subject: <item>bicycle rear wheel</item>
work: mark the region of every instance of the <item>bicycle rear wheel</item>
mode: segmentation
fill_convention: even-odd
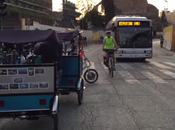
[[[110,74],[112,78],[114,75],[114,70],[113,66],[114,66],[113,63],[114,65],[114,61],[113,58],[110,58]]]

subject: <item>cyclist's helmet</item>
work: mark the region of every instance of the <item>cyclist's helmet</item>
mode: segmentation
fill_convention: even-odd
[[[110,35],[111,33],[112,32],[108,31],[107,30],[106,35]]]

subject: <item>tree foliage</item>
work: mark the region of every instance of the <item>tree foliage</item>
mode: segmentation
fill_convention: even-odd
[[[105,10],[105,16],[106,14],[105,18],[105,22],[108,23],[115,15],[115,11],[114,0],[102,0],[102,4]]]
[[[92,10],[96,3],[95,0],[77,0],[77,4],[78,12],[82,13],[83,16],[88,12]]]
[[[168,25],[168,23],[165,12],[163,10],[162,14],[161,19],[163,26],[163,27],[167,27]]]
[[[98,11],[98,6],[100,5],[96,5],[92,10],[88,12],[85,16],[86,19],[91,22],[91,24],[95,27],[100,27],[98,28],[104,27],[104,23],[103,25],[104,21],[104,18],[105,20],[104,16],[101,15]]]

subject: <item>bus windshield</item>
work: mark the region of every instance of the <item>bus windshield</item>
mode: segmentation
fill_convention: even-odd
[[[119,47],[122,48],[148,48],[152,47],[152,40],[151,35],[152,37],[151,28],[133,28],[123,27],[121,28],[117,28],[116,36],[116,40],[118,44]]]

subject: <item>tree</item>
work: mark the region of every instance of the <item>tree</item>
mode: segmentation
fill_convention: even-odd
[[[88,23],[84,18],[79,21],[80,27],[80,29],[84,29],[84,30],[88,29]]]
[[[96,3],[94,0],[77,0],[77,6],[78,10],[77,11],[81,13],[82,13],[82,17],[84,17],[86,13],[92,10]]]
[[[161,19],[163,27],[167,27],[168,25],[168,23],[165,12],[163,10],[162,14]]]
[[[98,7],[101,6],[101,2],[95,6],[94,7],[92,10],[87,13],[86,12],[85,19],[86,19],[91,22],[91,24],[95,27],[102,28],[103,27],[104,29],[104,23],[103,25],[104,21],[104,16],[101,15],[103,14],[98,11]]]
[[[104,9],[105,9],[105,23],[108,23],[115,15],[115,11],[114,0],[102,0],[102,4]]]

